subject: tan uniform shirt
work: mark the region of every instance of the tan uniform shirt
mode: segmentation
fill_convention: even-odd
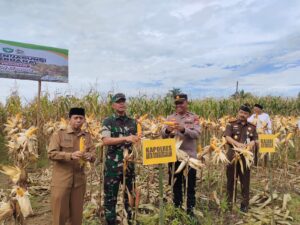
[[[79,161],[77,160],[71,160],[71,156],[72,152],[79,151],[79,144],[81,136],[85,136],[85,141],[86,151],[92,153],[92,158],[95,159],[95,148],[92,141],[90,134],[82,131],[75,133],[69,125],[66,130],[60,130],[54,133],[51,138],[48,150],[48,155],[49,159],[53,161],[53,170],[51,186],[60,187],[78,187],[86,184],[86,179],[84,171],[84,166],[80,166]]]
[[[183,133],[177,130],[174,134],[166,132],[166,130],[167,126],[164,126],[162,130],[162,134],[163,138],[167,138],[177,136],[183,139],[182,146],[181,144],[180,149],[185,151],[190,157],[197,158],[197,140],[200,134],[200,130],[199,120],[198,116],[190,112],[185,113],[187,114],[182,115],[175,113],[167,117],[167,120],[174,120],[184,127],[186,129]]]

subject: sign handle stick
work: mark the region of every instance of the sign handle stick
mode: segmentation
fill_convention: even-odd
[[[38,91],[37,106],[37,118],[36,123],[38,128],[39,128],[40,122],[40,107],[41,91],[41,80],[39,80],[38,83]],[[39,133],[39,130],[38,131]]]
[[[160,210],[159,215],[159,225],[163,225],[164,223],[164,213],[163,209],[164,211],[163,200],[163,169],[162,164],[159,164],[159,206]]]
[[[273,168],[272,164],[271,153],[267,153],[269,154],[268,160],[270,161],[267,164],[267,165],[269,172],[269,189],[271,197],[272,214],[272,218],[271,225],[273,225],[275,220],[274,219],[274,207],[273,192],[272,182],[273,176],[273,171],[272,166]]]
[[[41,145],[40,147],[41,142],[39,141],[41,137],[40,120],[41,103],[41,85],[42,81],[40,79],[38,82],[38,91],[37,106],[37,110],[36,115],[37,115],[36,119],[37,118],[36,122],[38,130],[37,129],[37,133],[38,141],[37,139],[38,149],[38,153],[41,154]]]

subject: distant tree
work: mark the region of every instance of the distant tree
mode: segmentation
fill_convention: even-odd
[[[237,99],[238,98],[244,99],[245,98],[253,97],[253,95],[249,92],[245,92],[243,89],[240,91],[235,92],[232,96],[231,94],[231,98]]]
[[[182,93],[181,89],[180,88],[176,88],[174,87],[170,90],[169,91],[167,94],[167,97],[172,97],[173,98],[178,94]]]

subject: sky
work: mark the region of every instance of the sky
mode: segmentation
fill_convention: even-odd
[[[91,88],[101,93],[114,92],[123,92],[129,96],[143,95],[152,96],[163,95],[173,88],[179,88],[193,98],[215,97],[219,98],[229,96],[235,92],[235,83],[239,80],[239,88],[257,95],[296,96],[300,90],[300,0],[294,0],[160,0],[53,0],[49,1],[33,0],[0,0],[0,39],[69,49],[69,84],[42,82],[42,92],[49,92],[52,96],[72,94],[79,95],[87,93]],[[11,91],[17,89],[22,98],[28,101],[37,95],[37,81],[15,80],[0,78],[0,101],[4,101],[10,95]]]

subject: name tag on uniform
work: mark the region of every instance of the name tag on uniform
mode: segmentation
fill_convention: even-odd
[[[72,139],[63,139],[63,142],[72,142]]]
[[[186,128],[192,128],[190,129],[194,128],[194,120],[193,122],[192,118],[187,118],[184,122]]]

